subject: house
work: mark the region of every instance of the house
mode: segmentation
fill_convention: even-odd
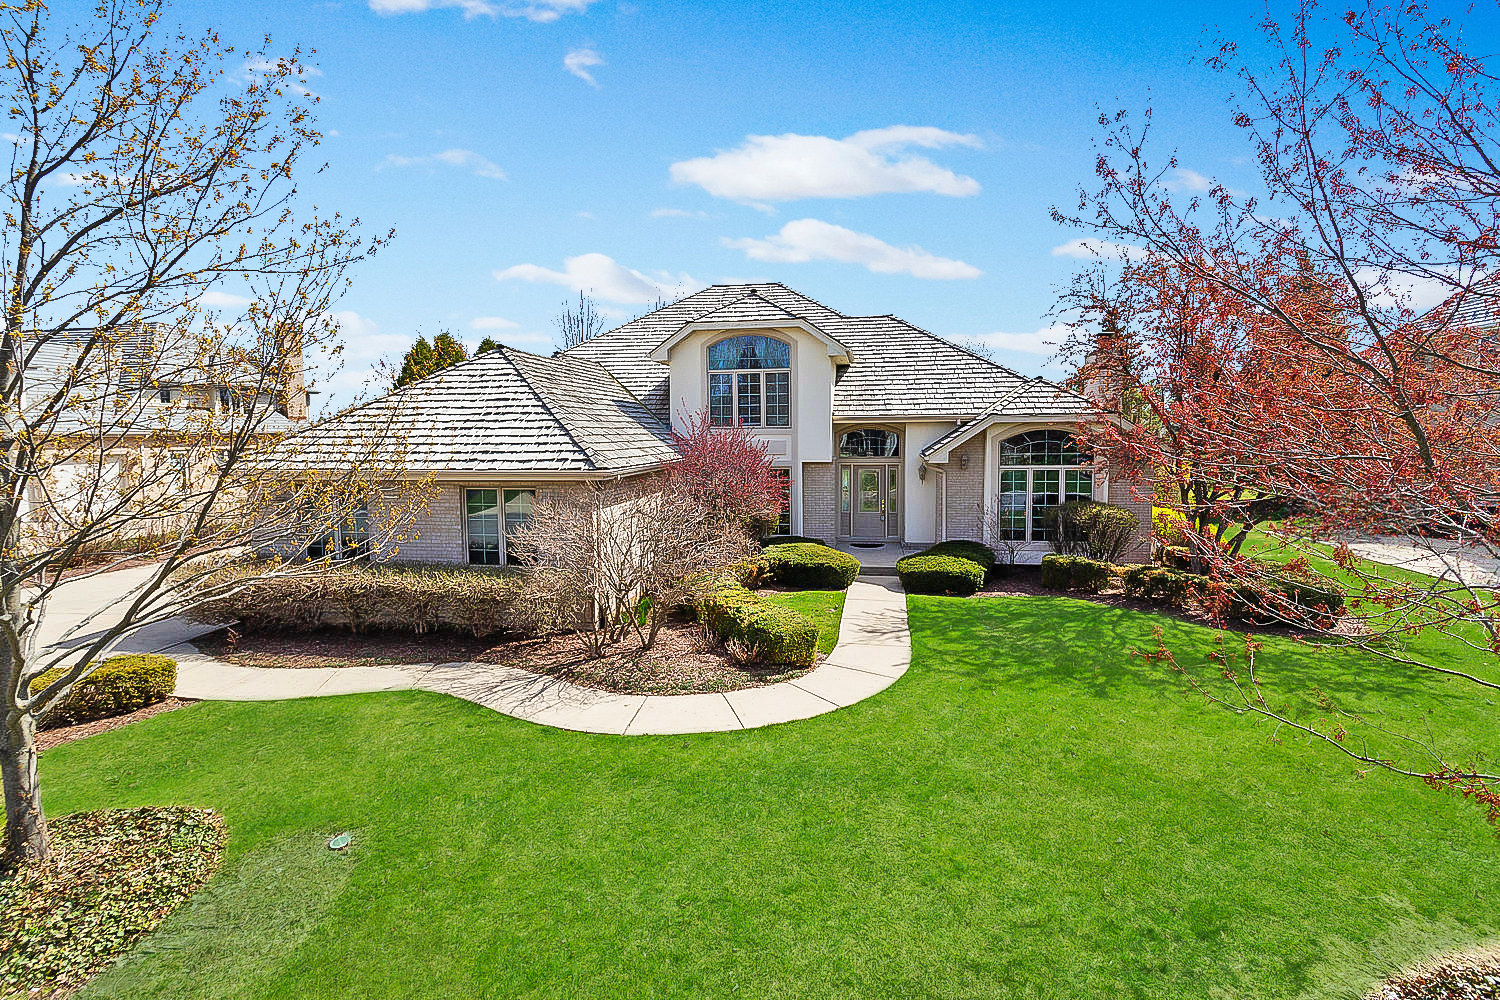
[[[269,364],[204,349],[208,338],[147,324],[122,330],[81,328],[37,334],[13,348],[24,363],[13,387],[28,439],[41,443],[35,472],[27,481],[22,515],[37,528],[80,527],[107,515],[123,525],[120,535],[147,536],[175,531],[191,509],[191,498],[222,460],[221,452],[231,436],[273,442],[307,424],[309,407],[300,353]]]
[[[504,564],[507,534],[526,520],[537,495],[581,481],[638,476],[674,459],[672,425],[706,410],[712,422],[744,424],[763,442],[788,481],[789,502],[777,530],[841,543],[922,546],[946,539],[983,539],[1020,562],[1037,562],[1049,549],[1044,514],[1069,499],[1094,499],[1131,507],[1141,516],[1141,542],[1130,553],[1137,561],[1149,554],[1150,502],[1079,451],[1070,432],[1092,412],[1086,399],[1051,382],[1023,376],[892,316],[847,316],[778,283],[711,286],[549,358],[505,348],[478,356],[320,425],[316,434],[335,434],[388,423],[399,426],[404,465],[412,475],[430,475],[437,490],[395,558],[403,561]]]

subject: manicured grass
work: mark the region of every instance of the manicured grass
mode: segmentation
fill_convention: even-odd
[[[1205,649],[1209,633],[1193,625],[1062,597],[912,598],[913,668],[887,691],[845,710],[773,729],[692,736],[616,738],[547,730],[437,695],[409,692],[262,704],[205,703],[47,752],[41,765],[53,814],[104,806],[179,803],[223,808],[232,836],[209,918],[180,911],[162,930],[192,948],[189,977],[167,947],[110,977],[111,996],[358,997],[1356,997],[1377,978],[1420,956],[1500,934],[1499,844],[1475,806],[1380,772],[1362,778],[1328,749],[1186,698],[1176,675],[1128,655],[1160,623],[1180,657]],[[1270,695],[1310,715],[1312,685],[1336,682],[1359,707],[1378,707],[1393,726],[1432,721],[1460,750],[1491,735],[1485,701],[1463,685],[1403,678],[1365,656],[1271,638],[1260,656]],[[355,829],[355,850],[336,878],[274,879],[289,846]],[[264,939],[242,928],[267,907],[279,917]],[[227,914],[221,948],[204,938],[217,912]]]
[[[806,590],[768,593],[763,596],[768,602],[797,611],[815,622],[819,628],[818,651],[825,654],[831,653],[837,644],[846,591],[838,590]]]

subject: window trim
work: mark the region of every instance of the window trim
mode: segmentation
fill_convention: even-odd
[[[705,344],[703,359],[705,399],[711,426],[740,426],[766,430],[781,431],[793,428],[795,407],[792,374],[794,366],[795,343],[783,337],[769,333],[755,333],[736,330]],[[717,345],[745,337],[754,337],[782,344],[787,348],[787,367],[712,368],[712,351]],[[786,423],[768,423],[771,391],[771,376],[785,375]],[[727,407],[727,421],[715,418],[715,376],[723,377],[728,384]],[[748,408],[750,397],[742,394],[742,386],[748,383],[752,376],[756,384],[755,403],[756,422],[744,421],[743,416]]]
[[[1049,544],[1051,540],[1044,527],[1037,527],[1037,508],[1052,508],[1076,500],[1093,500],[1099,484],[1099,470],[1093,466],[1092,459],[1077,446],[1076,438],[1073,432],[1058,428],[1038,428],[997,439],[995,443],[997,464],[991,503],[997,505],[1003,496],[1020,493],[1025,504],[1006,508],[1023,515],[1022,538],[997,537],[991,541],[1024,544]],[[1060,462],[1029,463],[1003,460],[1008,446],[1023,439],[1055,440],[1059,434],[1068,440],[1059,452]],[[1038,474],[1055,475],[1057,504],[1037,504]],[[1023,489],[1003,490],[1005,477],[1019,475],[1023,478]],[[1088,477],[1088,492],[1079,492],[1076,487],[1083,476]],[[1071,462],[1067,460],[1071,454],[1078,460]],[[1013,516],[1010,531],[1015,531]],[[1070,489],[1070,478],[1076,488]]]
[[[509,548],[510,533],[506,507],[508,501],[507,494],[530,493],[532,510],[540,491],[537,486],[501,485],[493,486],[462,486],[460,505],[460,516],[466,565],[475,566],[510,566],[519,564],[512,558]],[[471,517],[494,516],[497,535],[497,562],[475,561],[473,545],[474,537],[471,527]],[[475,493],[492,493],[496,495],[492,514],[470,513],[470,496]]]

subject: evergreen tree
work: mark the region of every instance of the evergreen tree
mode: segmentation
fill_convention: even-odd
[[[500,349],[502,345],[492,338],[487,336],[480,343],[476,351],[476,356],[482,354]]]
[[[425,336],[420,336],[406,354],[394,384],[396,388],[405,386],[467,359],[468,355],[463,345],[447,331],[437,333],[430,344]]]

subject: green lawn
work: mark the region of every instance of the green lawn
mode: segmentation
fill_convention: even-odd
[[[1356,997],[1377,978],[1422,955],[1500,935],[1499,843],[1475,806],[1382,773],[1361,777],[1325,747],[1201,706],[1171,673],[1126,655],[1160,620],[1180,657],[1204,646],[1208,633],[1194,626],[1062,597],[965,599],[912,597],[913,667],[894,687],[849,709],[769,730],[693,736],[614,738],[541,729],[444,696],[410,692],[260,704],[202,704],[47,752],[41,766],[53,814],[102,806],[179,803],[223,808],[232,833],[226,866],[197,905],[174,916],[145,958],[106,977],[83,997],[1101,997]],[[1269,640],[1260,661],[1273,695],[1308,713],[1313,684],[1335,687],[1397,726],[1431,723],[1458,744],[1488,738],[1492,708],[1462,684],[1404,681],[1365,656]],[[321,855],[317,836],[355,830],[351,857]]]
[[[768,602],[800,612],[819,626],[819,651],[825,654],[831,653],[837,644],[846,591],[804,590],[769,593],[763,596]]]

